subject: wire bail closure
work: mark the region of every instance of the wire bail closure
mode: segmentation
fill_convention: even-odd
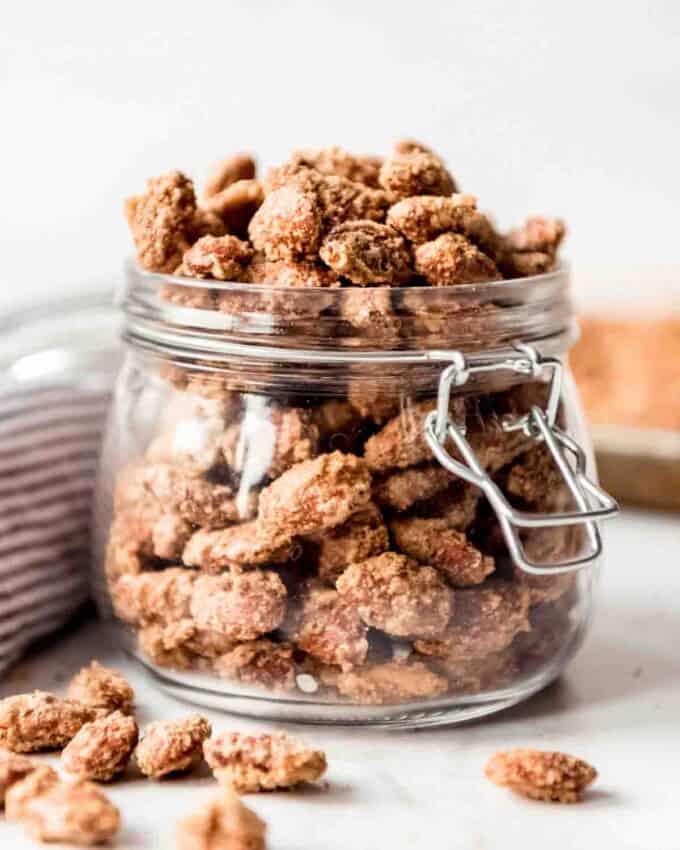
[[[597,559],[602,552],[602,541],[597,522],[615,516],[619,509],[617,502],[601,488],[586,476],[586,456],[581,447],[555,424],[560,402],[563,366],[558,358],[541,356],[532,346],[517,343],[513,349],[518,356],[507,353],[467,358],[460,352],[451,352],[451,361],[440,377],[436,410],[432,411],[425,420],[425,435],[430,449],[444,468],[481,489],[496,513],[510,554],[517,566],[531,575],[549,575],[576,571]],[[507,432],[522,430],[526,436],[547,447],[577,507],[575,511],[538,514],[514,509],[498,486],[484,470],[466,437],[465,426],[453,422],[448,414],[452,387],[462,387],[474,373],[509,371],[535,379],[549,372],[551,379],[549,396],[545,411],[534,405],[528,413],[503,422],[503,429]],[[529,559],[520,538],[519,530],[523,528],[547,528],[568,525],[584,525],[590,548],[586,554],[553,563],[541,563]],[[448,438],[453,442],[463,461],[457,460],[445,449]]]

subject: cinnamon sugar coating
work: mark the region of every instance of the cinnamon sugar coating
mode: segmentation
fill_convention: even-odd
[[[218,531],[200,530],[194,533],[185,547],[182,557],[185,564],[189,566],[196,566],[208,572],[218,572],[231,567],[248,567],[260,565],[285,563],[293,557],[295,547],[289,539],[270,538],[255,520]]]
[[[322,174],[341,177],[374,188],[378,188],[378,176],[382,162],[381,158],[373,156],[352,154],[335,145],[328,148],[310,149],[299,149],[294,151],[289,161],[282,168],[289,170],[310,168]],[[271,177],[276,179],[276,169]]]
[[[232,786],[238,793],[248,793],[279,788],[289,788],[304,783],[316,781],[324,774],[327,766],[325,754],[307,747],[281,732],[257,735],[246,735],[234,732],[224,732],[210,739],[204,746],[205,759],[221,784]]]
[[[159,778],[172,773],[190,771],[199,765],[203,758],[203,744],[210,736],[212,732],[211,726],[207,719],[199,714],[192,714],[179,720],[155,722],[148,725],[135,751],[135,758],[142,773],[151,778]]]
[[[410,279],[413,275],[412,259],[407,244],[401,235],[389,226],[368,220],[355,220],[340,224],[333,228],[324,239],[319,251],[320,258],[338,274],[357,285],[378,284],[386,284],[397,285]]]
[[[389,548],[389,535],[381,513],[373,503],[369,502],[366,507],[356,512],[344,523],[313,538],[317,545],[317,568],[319,577],[332,585],[349,564],[361,561],[385,551]]]
[[[285,610],[286,590],[279,577],[274,572],[256,569],[248,572],[238,573],[225,573],[216,576],[204,575],[196,579],[191,599],[191,614],[198,628],[213,632],[232,640],[253,640],[277,628],[283,620]]]
[[[134,691],[122,675],[118,671],[102,666],[97,660],[93,660],[89,665],[81,669],[70,681],[67,693],[68,698],[89,706],[109,712],[120,711],[126,714],[131,714],[134,701]]]
[[[183,626],[163,626],[155,624],[140,628],[137,634],[139,650],[155,664],[161,667],[178,670],[190,669],[197,656],[186,646],[187,642],[194,633],[193,623],[188,630]]]
[[[171,567],[160,571],[146,572],[135,575],[124,575],[111,587],[112,599],[117,615],[126,622],[144,624],[178,622],[189,615],[189,608],[197,572],[179,567]]]
[[[441,197],[426,195],[405,198],[392,206],[387,213],[387,223],[399,232],[414,245],[427,243],[448,232],[459,234],[464,236],[493,259],[499,250],[500,239],[488,218],[476,208],[476,200],[473,196],[457,194],[449,197]]]
[[[153,550],[154,555],[161,559],[174,560],[180,559],[184,547],[194,532],[194,526],[176,512],[168,512],[160,517],[153,526],[151,533]]]
[[[21,820],[28,805],[35,798],[51,788],[60,781],[57,773],[52,767],[31,762],[33,769],[29,771],[22,777],[13,782],[7,790],[5,796],[5,813],[7,820]]]
[[[393,520],[390,527],[395,543],[400,551],[419,561],[433,566],[445,576],[453,586],[462,587],[478,585],[493,572],[495,567],[493,558],[484,555],[468,541],[464,534],[451,528],[446,519],[436,518],[404,517]]]
[[[444,233],[432,241],[421,244],[415,250],[415,269],[431,286],[446,286],[500,280],[502,276],[493,260],[485,254],[464,236],[456,233]]]
[[[237,181],[253,179],[256,174],[256,163],[252,154],[239,152],[231,155],[219,161],[212,169],[206,181],[204,189],[204,198],[212,198]]]
[[[313,255],[319,247],[322,231],[322,211],[314,194],[306,191],[294,185],[284,185],[269,193],[249,223],[249,235],[255,249],[263,252],[268,260],[300,260]]]
[[[521,748],[508,751],[496,753],[485,766],[485,776],[495,784],[509,788],[516,793],[531,799],[547,802],[572,803],[581,801],[585,790],[597,777],[597,771],[590,765],[581,759],[564,753]]]
[[[436,399],[428,399],[412,404],[404,408],[400,414],[392,419],[376,434],[367,440],[364,447],[364,457],[367,465],[371,471],[383,471],[394,468],[406,468],[434,459],[425,438],[424,427],[425,419],[429,413],[436,409]],[[460,398],[453,398],[451,405],[451,417],[457,422],[464,412],[464,401]]]
[[[397,704],[414,700],[435,698],[444,694],[448,688],[447,680],[431,670],[421,662],[408,662],[392,661],[381,664],[364,667],[342,673],[336,678],[335,685],[341,694],[355,702],[368,705]]]
[[[481,494],[478,488],[461,480],[453,482],[448,489],[441,491],[428,501],[422,504],[421,509],[425,516],[444,520],[449,528],[459,531],[465,531],[474,523]]]
[[[180,263],[184,252],[189,248],[190,231],[196,211],[196,201],[192,181],[179,171],[171,171],[163,175],[148,180],[146,193],[126,201],[126,213],[137,251],[137,260],[143,268],[156,272],[173,272]]]
[[[429,499],[446,489],[451,485],[453,478],[451,474],[437,462],[411,467],[391,473],[374,481],[373,494],[377,503],[399,511],[406,511],[417,502]]]
[[[353,604],[349,603],[333,589],[329,588],[318,582],[312,580],[306,587],[301,595],[298,608],[293,616],[289,627],[291,638],[299,648],[325,664],[336,665],[344,670],[364,663],[368,651],[367,628],[361,621],[357,608]]]
[[[506,238],[506,244],[512,250],[520,252],[540,252],[548,254],[554,254],[562,241],[566,232],[566,227],[560,219],[536,216],[527,219],[524,225],[511,231]]]
[[[115,711],[84,725],[64,749],[61,756],[62,763],[66,771],[82,779],[106,782],[124,770],[138,741],[138,728],[135,720],[119,711]]]
[[[244,805],[236,793],[230,787],[223,787],[217,797],[194,814],[182,820],[177,829],[177,850],[266,850],[266,825],[254,812]]]
[[[205,236],[199,239],[184,253],[181,266],[177,269],[176,274],[199,279],[205,279],[209,278],[224,281],[240,281],[245,279],[247,267],[253,255],[253,249],[245,242],[232,235],[217,236]]]
[[[212,668],[220,677],[237,680],[245,684],[258,686],[274,692],[287,692],[295,689],[295,663],[293,657],[293,646],[288,643],[275,643],[267,639],[258,639],[237,644],[232,649],[216,658]]]
[[[447,659],[451,661],[479,658],[506,648],[517,634],[529,630],[529,595],[526,589],[513,583],[495,580],[489,580],[483,586],[456,591],[454,614],[441,640],[416,640],[415,648],[423,654]]]
[[[414,148],[407,151],[398,152],[384,161],[379,174],[379,183],[393,201],[412,196],[435,195],[449,196],[456,191],[455,182],[441,160],[434,153]]]
[[[10,788],[16,783],[22,780],[39,767],[38,764],[25,756],[16,754],[9,751],[0,749],[0,810],[5,806],[5,797]]]
[[[443,635],[454,608],[452,591],[448,588],[441,575],[432,566],[423,566],[405,556],[392,552],[388,552],[349,566],[337,580],[336,586],[341,597],[356,607],[362,620],[367,624],[393,635],[407,637],[435,638]]]
[[[546,446],[538,445],[522,456],[511,468],[506,483],[508,493],[519,498],[527,506],[555,511],[559,508],[565,509],[571,497],[557,465]]]
[[[18,807],[11,798],[14,792],[20,795],[22,782],[15,785],[8,796],[7,817],[20,820],[30,837],[43,842],[60,842],[85,846],[108,843],[119,830],[121,821],[120,813],[100,788],[88,781],[79,781],[72,784],[59,781],[56,776],[45,782],[43,788],[25,798]],[[23,782],[30,782],[30,776]]]
[[[84,724],[94,719],[97,715],[97,709],[70,699],[62,699],[50,693],[36,690],[30,693],[7,697],[0,701],[0,746],[16,753],[41,751],[62,748],[71,740]]]
[[[335,288],[340,286],[340,279],[336,273],[318,263],[299,261],[279,260],[275,261],[260,257],[256,257],[248,268],[248,280],[253,283],[285,288]]]
[[[336,451],[295,465],[262,491],[260,496],[258,520],[262,527],[270,533],[286,536],[315,534],[340,525],[370,501],[370,475],[363,461],[355,456]]]

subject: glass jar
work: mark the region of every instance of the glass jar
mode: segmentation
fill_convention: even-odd
[[[119,641],[166,689],[185,699],[251,716],[321,723],[421,726],[467,720],[513,704],[545,686],[561,672],[578,647],[589,622],[593,582],[601,547],[597,520],[615,513],[616,505],[587,476],[594,472],[577,398],[562,359],[575,338],[566,270],[520,280],[448,287],[300,289],[194,280],[147,273],[130,264],[124,298],[126,352],[103,450],[97,501],[97,598]]]

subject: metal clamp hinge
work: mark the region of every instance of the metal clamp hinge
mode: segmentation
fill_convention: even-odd
[[[453,353],[452,362],[441,375],[436,409],[426,417],[425,432],[428,445],[439,462],[449,471],[481,489],[496,513],[510,554],[516,565],[530,575],[547,575],[575,571],[594,561],[602,552],[602,543],[598,521],[612,517],[618,513],[617,501],[586,476],[586,455],[577,443],[555,425],[560,403],[563,365],[557,358],[543,358],[530,346],[517,344],[511,353],[468,359],[460,352]],[[531,439],[547,447],[572,497],[577,509],[569,512],[529,513],[513,508],[498,486],[485,471],[466,437],[464,424],[454,423],[450,417],[451,388],[464,386],[473,374],[499,370],[509,371],[536,379],[549,372],[551,379],[546,410],[534,405],[528,413],[503,421],[503,429],[507,432],[521,430]],[[584,527],[588,545],[584,553],[552,563],[543,563],[530,559],[520,537],[519,528],[547,528],[567,525]],[[453,442],[462,461],[453,457],[446,449],[448,439]]]

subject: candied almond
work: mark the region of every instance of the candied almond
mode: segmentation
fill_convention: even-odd
[[[194,526],[176,512],[169,512],[162,515],[153,526],[152,532],[153,554],[159,558],[169,560],[179,560],[185,545],[194,532]]]
[[[191,613],[198,628],[234,641],[255,639],[277,628],[283,620],[286,600],[286,589],[276,573],[264,570],[256,569],[247,572],[200,576],[195,583],[191,600]]]
[[[341,694],[361,704],[378,705],[404,702],[421,699],[428,699],[443,695],[449,687],[446,679],[430,670],[421,662],[390,661],[382,664],[364,667],[342,673],[336,678],[335,685]]]
[[[204,743],[205,758],[218,780],[225,785],[231,785],[237,792],[245,793],[294,787],[299,784],[318,780],[326,770],[326,758],[323,752],[310,749],[281,732],[257,735],[246,735],[234,732],[223,732]]]
[[[273,691],[292,691],[295,687],[295,663],[293,657],[293,646],[288,643],[275,643],[267,639],[258,639],[237,644],[227,652],[217,657],[213,666],[214,671],[223,678],[235,679],[245,684],[258,686]]]
[[[241,180],[246,180],[254,178],[256,173],[256,164],[253,156],[247,153],[237,152],[223,159],[214,165],[206,181],[204,189],[204,197],[210,198],[216,195],[229,186]]]
[[[246,269],[253,255],[253,251],[249,244],[232,235],[222,236],[204,236],[192,245],[183,255],[181,266],[177,269],[176,274],[199,279],[214,279],[222,281],[242,281],[246,275]]]
[[[370,475],[363,460],[353,455],[336,451],[297,464],[285,472],[264,490],[260,496],[258,521],[268,533],[279,533],[284,536],[308,535],[318,533],[341,524],[370,501]]]
[[[182,670],[190,668],[195,657],[188,647],[187,642],[195,633],[194,625],[187,631],[173,627],[155,624],[140,628],[137,634],[139,650],[155,664],[159,666],[177,670]]]
[[[318,248],[321,237],[322,220],[320,207],[314,194],[310,192],[306,192],[294,185],[286,185],[269,193],[251,220],[249,226],[249,235],[254,247],[259,251],[263,251],[269,260],[294,260],[313,255]]]
[[[17,753],[63,748],[85,724],[97,717],[97,709],[73,700],[60,698],[50,693],[36,690],[31,693],[10,696],[0,701],[0,746]]]
[[[493,260],[481,251],[465,237],[455,233],[444,233],[432,241],[417,246],[415,250],[415,270],[433,286],[447,286],[501,280],[502,276]]]
[[[61,758],[64,768],[70,773],[84,779],[106,782],[124,770],[138,741],[138,726],[133,718],[117,710],[83,726],[62,752]]]
[[[436,195],[448,196],[456,191],[455,182],[441,160],[433,152],[413,148],[406,152],[398,152],[384,161],[379,174],[379,183],[392,200],[397,200],[411,196]]]
[[[415,648],[423,654],[451,660],[462,660],[482,657],[506,648],[518,633],[528,631],[530,627],[528,618],[529,604],[529,594],[526,589],[514,583],[497,580],[489,580],[483,585],[456,591],[454,613],[443,637],[438,640],[415,640]]]
[[[33,769],[24,776],[11,784],[5,795],[5,813],[7,820],[21,820],[29,803],[35,798],[43,793],[60,781],[57,773],[51,766],[34,764]]]
[[[386,552],[359,563],[351,564],[337,580],[336,587],[341,597],[357,607],[360,616],[365,623],[393,635],[402,636],[437,637],[443,634],[454,609],[453,594],[440,574],[433,567],[421,565],[407,557],[393,552]]]
[[[102,666],[97,660],[93,660],[89,665],[82,668],[70,681],[67,693],[68,698],[97,709],[102,709],[108,712],[119,711],[128,714],[132,712],[134,697],[134,691],[119,671]]]
[[[295,547],[290,540],[269,537],[255,520],[217,531],[199,530],[192,535],[183,551],[182,558],[186,565],[199,567],[208,572],[219,572],[230,567],[249,567],[258,565],[285,563],[293,557]]]
[[[20,820],[31,837],[43,842],[58,842],[87,846],[109,842],[120,828],[120,813],[100,788],[88,781],[79,781],[71,784],[54,779],[37,793],[32,795],[23,802],[18,813],[11,816]]]
[[[406,242],[398,232],[389,226],[370,220],[351,220],[335,226],[325,238],[319,251],[320,258],[339,275],[357,285],[380,284],[400,284],[410,279],[413,275],[412,259]]]
[[[155,722],[148,725],[135,751],[135,758],[142,773],[151,778],[159,778],[171,773],[188,771],[198,766],[203,756],[203,743],[212,733],[211,725],[206,718],[198,714],[192,714],[179,720]]]
[[[336,288],[340,286],[340,280],[337,274],[319,263],[307,261],[277,260],[269,260],[257,256],[251,263],[248,270],[248,280],[253,283],[285,288]]]
[[[508,751],[496,753],[485,766],[485,776],[495,784],[509,788],[514,792],[532,799],[548,802],[573,803],[581,801],[585,790],[597,777],[597,771],[590,765],[581,759],[564,753],[521,748]]]
[[[254,179],[243,179],[233,183],[212,197],[205,200],[203,214],[217,218],[227,232],[231,233],[243,239],[247,239],[249,223],[263,202],[264,198],[264,191],[261,183]]]
[[[299,607],[291,618],[291,639],[302,650],[325,664],[336,665],[343,669],[350,669],[364,662],[368,651],[367,628],[361,621],[357,609],[337,593],[334,589],[326,587],[319,582],[310,581],[300,595]]]
[[[510,249],[520,252],[540,252],[554,255],[565,235],[566,231],[564,223],[560,219],[536,216],[526,220],[524,225],[510,232],[506,238],[506,243]]]
[[[417,502],[427,500],[446,489],[451,485],[453,478],[449,472],[437,462],[407,468],[394,472],[374,481],[373,493],[377,503],[400,511],[405,511]]]
[[[244,805],[237,794],[231,788],[224,786],[217,797],[194,814],[187,817],[180,822],[177,831],[177,850],[266,850],[266,824],[250,809]]]
[[[402,517],[392,521],[390,527],[396,546],[405,554],[419,561],[433,566],[446,576],[453,586],[462,587],[480,584],[489,575],[493,572],[495,567],[493,558],[484,555],[468,541],[464,534],[451,528],[446,519],[438,518]]]
[[[363,560],[386,551],[389,547],[389,536],[380,511],[373,503],[369,502],[366,507],[355,513],[344,523],[313,538],[318,547],[317,562],[318,575],[321,579],[332,584],[349,564]]]
[[[175,622],[189,616],[189,607],[197,572],[179,567],[170,567],[163,570],[141,573],[137,575],[124,575],[111,586],[112,599],[116,613],[124,622],[144,624]]]
[[[189,247],[189,231],[196,212],[196,201],[192,181],[179,171],[171,171],[147,181],[147,189],[144,194],[128,200],[126,204],[127,217],[137,250],[138,262],[146,269],[156,272],[173,272],[181,261],[182,255]]]
[[[287,165],[288,168],[311,168],[325,175],[339,176],[374,188],[378,188],[378,174],[382,163],[379,157],[351,154],[337,146],[332,146],[328,148],[312,149],[299,149],[294,151]]]

